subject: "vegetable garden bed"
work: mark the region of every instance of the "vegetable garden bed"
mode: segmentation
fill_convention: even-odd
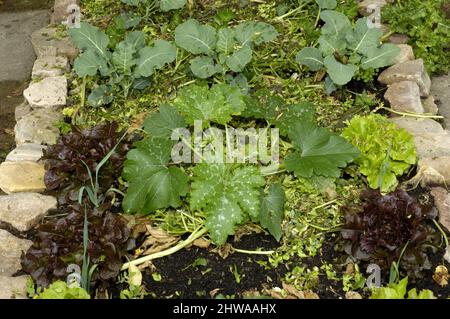
[[[59,123],[60,139],[44,151],[46,193],[58,198],[58,207],[29,235],[34,244],[21,258],[22,271],[32,277],[29,296],[37,298],[262,298],[450,298],[448,231],[429,191],[433,185],[424,184],[418,160],[423,158],[414,135],[389,117],[440,119],[439,115],[396,108],[387,87],[376,81],[380,73],[394,64],[422,62],[431,74],[446,73],[450,68],[449,20],[445,13],[449,1],[397,1],[382,7],[382,25],[377,24],[378,1],[368,14],[365,4],[351,0],[219,1],[197,0],[81,0],[81,17],[74,16],[69,26],[57,25],[58,36],[69,36],[79,52],[67,74],[70,94]],[[427,87],[408,79],[403,81],[417,87],[418,103],[423,103]],[[399,34],[408,35],[411,46],[392,43]],[[411,47],[416,59],[402,56]]]

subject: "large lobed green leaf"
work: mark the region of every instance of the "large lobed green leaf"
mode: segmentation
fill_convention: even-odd
[[[271,184],[267,196],[262,196],[261,203],[261,212],[259,217],[259,221],[262,227],[266,228],[275,239],[279,241],[282,235],[282,230],[281,226],[284,216],[284,208],[286,197],[282,184]]]
[[[234,234],[234,230],[235,226],[243,222],[250,217],[256,219],[260,213],[260,189],[265,184],[265,180],[261,175],[257,167],[249,166],[235,168],[231,165],[223,164],[208,164],[205,163],[197,165],[194,169],[194,174],[192,186],[190,205],[192,210],[202,210],[207,214],[206,226],[214,243],[218,245],[224,244],[228,236]]]
[[[216,29],[211,26],[207,25],[202,25],[196,19],[191,19],[177,26],[175,30],[175,41],[177,45],[189,52],[195,54],[205,54],[209,55],[213,54],[216,46],[217,38]]]
[[[239,115],[245,108],[245,103],[243,99],[243,95],[237,87],[233,87],[227,84],[217,84],[210,88],[203,86],[193,85],[187,86],[181,89],[177,98],[172,103],[179,112],[185,116],[187,123],[192,125],[198,119],[206,123],[213,122],[221,124],[225,124],[230,121],[233,115]]]
[[[149,213],[158,209],[162,209],[170,207],[177,207],[181,205],[181,201],[180,197],[185,196],[188,190],[188,177],[182,169],[174,166],[168,166],[171,158],[171,151],[175,142],[166,138],[154,137],[136,143],[136,148],[128,152],[124,167],[123,174],[124,179],[128,182],[128,189],[123,201],[123,208],[125,213]]]
[[[317,175],[327,177],[339,177],[340,173],[340,168],[344,167],[355,158],[359,155],[358,150],[343,138],[323,128],[318,127],[307,121],[298,121],[290,127],[289,136],[296,150],[288,155],[285,160],[285,166],[288,171],[292,171],[298,176],[308,178]]]
[[[97,53],[102,57],[107,54],[107,49],[109,42],[109,37],[98,28],[87,23],[81,21],[80,28],[73,28],[69,29],[69,34],[73,42],[79,49],[84,50],[92,50]]]

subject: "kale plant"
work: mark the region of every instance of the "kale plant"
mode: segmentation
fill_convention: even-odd
[[[409,44],[413,47],[415,56],[423,59],[428,71],[432,73],[446,73],[450,68],[450,17],[446,17],[443,6],[446,0],[410,0],[408,1],[399,1],[395,4],[389,5],[383,8],[382,13],[383,21],[388,24],[392,31],[408,35],[410,39]]]
[[[171,10],[175,10],[183,8],[186,4],[187,0],[121,0],[121,2],[127,5],[133,6],[137,6],[142,5],[148,10],[151,11],[155,9],[155,8],[159,8],[161,11],[166,12]]]
[[[224,27],[217,30],[212,26],[205,24],[200,24],[196,19],[191,19],[177,26],[175,33],[175,41],[178,46],[197,56],[190,61],[190,68],[194,75],[203,79],[208,78],[217,73],[224,74],[229,71],[238,72],[242,72],[247,64],[252,60],[254,46],[267,42],[273,41],[279,34],[272,25],[263,22],[249,21],[241,23],[234,27]]]
[[[135,31],[128,33],[124,40],[119,43],[110,51],[109,44],[110,41],[108,36],[98,28],[87,23],[82,22],[80,28],[74,28],[69,31],[72,40],[77,47],[83,51],[76,59],[74,63],[74,69],[78,76],[83,77],[89,76],[94,77],[99,73],[102,79],[107,84],[101,84],[94,88],[88,97],[88,103],[93,106],[98,106],[111,103],[114,98],[114,88],[119,87],[123,97],[125,100],[133,89],[138,90],[146,88],[150,83],[150,78],[153,73],[176,59],[177,50],[175,46],[169,42],[162,40],[156,40],[153,46],[146,46],[145,35],[142,31]]]
[[[342,228],[341,234],[345,242],[344,248],[345,252],[357,260],[367,261],[371,263],[375,263],[385,270],[389,270],[393,262],[399,262],[400,268],[404,270],[411,279],[420,277],[422,270],[432,267],[427,255],[428,250],[435,252],[439,244],[440,236],[431,225],[427,224],[427,220],[434,219],[437,215],[436,209],[421,205],[418,201],[403,190],[399,189],[394,192],[384,196],[379,191],[368,190],[361,194],[362,207],[357,209],[347,208],[345,216],[345,224]]]
[[[385,67],[393,64],[393,59],[399,54],[400,50],[395,44],[380,44],[380,39],[383,33],[379,28],[369,28],[366,18],[358,19],[354,27],[352,25],[349,19],[342,13],[331,10],[325,10],[320,13],[320,18],[326,23],[322,26],[321,35],[318,40],[319,48],[308,47],[301,50],[296,57],[298,63],[306,66],[312,71],[326,70],[328,75],[325,80],[325,84],[327,93],[331,93],[339,86],[347,84],[358,72]]]
[[[374,189],[380,189],[383,193],[392,191],[397,187],[398,183],[397,177],[402,175],[417,161],[416,152],[413,136],[404,129],[397,128],[396,124],[391,122],[383,116],[376,114],[372,114],[367,116],[355,116],[348,124],[341,135],[360,150],[361,154],[354,162],[359,165],[359,170],[363,175],[367,176],[368,185]]]

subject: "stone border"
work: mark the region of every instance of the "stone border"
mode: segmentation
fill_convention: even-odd
[[[28,231],[40,223],[50,210],[58,208],[56,198],[39,194],[45,191],[44,176],[45,172],[44,165],[40,160],[46,147],[55,143],[59,135],[59,131],[54,124],[63,118],[61,110],[66,104],[68,96],[65,72],[70,71],[69,61],[74,59],[78,53],[68,37],[58,37],[56,25],[66,20],[67,7],[72,4],[79,4],[79,0],[56,0],[50,18],[51,24],[33,33],[31,39],[32,44],[37,57],[32,70],[32,79],[28,88],[23,93],[26,102],[16,108],[16,124],[14,130],[15,134],[16,148],[7,155],[5,162],[0,164],[0,187],[7,195],[0,195],[0,224],[4,224],[15,233],[19,233]],[[32,245],[31,241],[19,238],[0,228],[0,298],[4,299],[21,298],[27,298],[26,289],[27,276],[13,277],[21,269],[20,260],[20,255]]]
[[[390,120],[413,135],[419,161],[417,175],[410,180],[412,184],[431,188],[431,195],[439,212],[439,222],[450,232],[450,193],[447,189],[450,185],[450,131],[444,129],[440,123],[435,120],[439,111],[434,98],[430,93],[431,89],[431,80],[422,59],[415,59],[413,48],[407,44],[408,39],[407,35],[395,34],[388,38],[390,42],[396,44],[401,50],[394,65],[384,70],[377,79],[380,83],[388,85],[384,97],[389,103],[393,113]],[[378,5],[380,10],[387,4],[386,0],[365,0],[357,4],[361,15],[369,15],[372,11],[369,6]],[[450,263],[450,246],[447,246],[444,258]],[[382,26],[388,32],[389,26]]]
[[[31,84],[24,92],[26,103],[16,108],[16,124],[15,129],[16,147],[0,165],[0,188],[9,195],[0,196],[0,222],[6,223],[19,232],[25,232],[36,226],[49,211],[58,207],[55,197],[40,195],[45,191],[44,176],[45,172],[44,165],[40,160],[47,145],[55,144],[60,132],[53,126],[54,122],[62,119],[61,108],[65,106],[68,97],[66,71],[70,70],[69,61],[75,58],[78,52],[69,39],[57,37],[57,29],[50,25],[33,33],[31,41],[37,57],[33,67]],[[428,113],[436,116],[438,109],[430,92],[431,81],[421,59],[415,59],[412,48],[404,42],[399,44],[398,36],[390,41],[396,42],[401,50],[395,64],[381,73],[378,79],[381,83],[388,85],[385,97],[390,103],[392,110],[402,113],[409,112],[421,115]],[[413,117],[393,117],[393,121],[413,134],[420,159],[418,166],[420,182],[423,186],[438,185],[450,185],[450,135],[435,121],[430,118],[420,119]],[[18,238],[6,231],[0,229],[0,260],[6,260],[0,266],[0,298],[26,298],[26,283],[28,276],[13,277],[15,273],[20,270],[20,253],[31,246],[32,242]],[[441,187],[433,187],[431,193],[440,212],[440,222],[450,230],[450,195],[447,190]],[[60,23],[65,20],[67,7],[72,4],[79,4],[79,0],[55,0],[51,23]],[[360,11],[364,12],[362,4],[379,3],[379,0],[365,0],[359,4]],[[447,246],[446,260],[450,263],[450,250]],[[388,4],[382,0],[382,6]]]

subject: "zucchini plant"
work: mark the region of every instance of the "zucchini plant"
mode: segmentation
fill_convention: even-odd
[[[325,85],[327,93],[332,93],[337,87],[347,84],[359,72],[372,69],[376,69],[388,66],[392,64],[394,59],[400,52],[400,48],[393,44],[381,44],[380,39],[383,34],[380,28],[372,28],[368,26],[368,21],[366,17],[358,19],[353,27],[348,18],[342,13],[332,10],[325,10],[320,13],[320,19],[325,22],[321,29],[321,35],[318,40],[319,47],[306,47],[299,52],[296,57],[296,61],[300,64],[308,67],[312,71],[326,70],[327,74],[325,81]]]
[[[341,169],[359,155],[358,150],[341,137],[323,128],[317,127],[313,122],[312,105],[308,103],[293,105],[278,104],[279,100],[270,104],[260,99],[243,95],[238,88],[225,84],[215,84],[211,88],[192,84],[181,89],[177,97],[166,105],[162,105],[159,112],[149,115],[144,124],[145,138],[135,144],[135,148],[128,153],[124,166],[123,177],[128,184],[128,189],[123,201],[124,212],[149,214],[158,210],[180,208],[201,213],[205,220],[202,231],[198,232],[188,240],[194,239],[208,231],[213,242],[218,245],[224,244],[228,236],[234,234],[235,226],[251,221],[259,223],[265,228],[278,240],[282,235],[281,223],[284,217],[284,189],[279,183],[268,183],[266,176],[281,173],[285,170],[269,171],[259,162],[213,160],[205,155],[209,145],[215,145],[216,149],[222,150],[225,158],[234,152],[234,148],[230,150],[228,144],[224,148],[222,139],[210,140],[200,150],[193,153],[201,160],[182,162],[174,160],[173,151],[179,137],[173,138],[173,131],[194,127],[194,136],[181,136],[185,145],[195,145],[195,125],[200,121],[205,132],[224,127],[227,138],[233,131],[228,125],[237,116],[245,116],[250,119],[265,118],[269,125],[278,128],[283,128],[282,132],[292,143],[284,164],[287,170],[299,176],[313,178],[319,177],[334,178],[338,177]],[[200,132],[204,137],[208,134]],[[284,120],[290,125],[285,125]]]
[[[197,56],[190,61],[190,67],[192,72],[195,76],[203,79],[208,78],[217,73],[224,74],[229,71],[238,72],[242,72],[247,64],[252,60],[253,52],[254,47],[263,43],[273,41],[279,34],[273,26],[264,22],[248,21],[241,23],[234,27],[223,27],[218,30],[209,25],[199,23],[196,19],[191,19],[179,25],[178,25],[175,31],[175,41],[178,46],[191,53]]]
[[[98,28],[87,23],[82,22],[80,28],[74,28],[69,30],[71,38],[74,43],[82,52],[74,62],[74,69],[78,76],[83,77],[100,75],[101,83],[92,90],[88,97],[88,103],[93,106],[99,106],[105,104],[111,103],[114,98],[114,89],[118,88],[124,99],[127,98],[132,90],[136,90],[143,89],[150,84],[150,78],[153,73],[176,59],[177,50],[175,46],[168,41],[160,40],[156,40],[152,46],[147,46],[144,33],[140,31],[129,32],[126,36],[124,40],[119,43],[111,50],[109,44],[110,40],[108,36]]]

